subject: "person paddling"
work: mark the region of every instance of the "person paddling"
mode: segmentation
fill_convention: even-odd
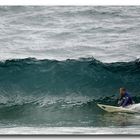
[[[132,98],[125,88],[120,88],[120,100],[118,101],[118,105],[124,107],[134,104],[134,100],[133,102]]]

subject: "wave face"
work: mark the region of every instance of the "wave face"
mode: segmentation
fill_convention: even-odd
[[[139,94],[140,78],[140,64],[139,60],[131,62],[109,63],[111,64],[103,63],[93,58],[82,58],[78,60],[74,60],[70,59],[65,61],[49,60],[37,60],[33,58],[29,58],[25,59],[21,59],[9,60],[0,63],[0,89],[1,94],[11,93],[12,95],[18,93],[18,94],[23,93],[30,95],[48,94],[49,95],[63,95],[71,93],[75,93],[79,95],[94,96],[111,95],[117,92],[118,88],[123,86],[126,87],[136,94]]]
[[[139,91],[140,93],[140,61],[138,60],[131,62],[103,63],[93,58],[70,59],[64,61],[50,60],[39,60],[32,58],[28,58],[26,59],[19,59],[7,60],[3,62],[0,62],[0,120],[1,124],[4,120],[10,122],[32,124],[44,124],[57,126],[66,125],[75,125],[79,126],[86,125],[92,125],[97,121],[95,118],[93,123],[93,119],[94,115],[100,114],[101,111],[97,108],[96,103],[97,102],[115,105],[117,102],[118,88],[123,86],[128,88],[133,94],[135,102],[140,102]],[[81,122],[77,123],[78,119],[81,119]]]

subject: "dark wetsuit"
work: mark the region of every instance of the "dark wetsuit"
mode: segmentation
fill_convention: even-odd
[[[124,95],[125,96],[122,96],[118,103],[119,106],[125,107],[129,105],[132,105],[134,103],[130,95],[126,92]]]

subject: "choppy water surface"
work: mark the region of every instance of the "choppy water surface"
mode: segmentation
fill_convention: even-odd
[[[39,59],[55,59],[64,60],[69,58],[90,57],[92,56],[101,61],[107,62],[126,61],[134,60],[140,56],[139,44],[140,28],[139,30],[140,16],[140,9],[138,6],[124,7],[96,7],[90,6],[86,7],[84,6],[76,7],[78,6],[58,7],[41,7],[30,7],[32,6],[20,7],[0,7],[0,37],[0,55],[1,59],[23,58],[28,57],[35,57]]]

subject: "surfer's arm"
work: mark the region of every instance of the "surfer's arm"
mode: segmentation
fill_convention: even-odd
[[[126,97],[124,101],[121,106],[123,107],[127,106],[129,101],[129,97]]]
[[[118,105],[121,106],[123,105],[124,101],[124,99],[122,98],[118,101]]]

